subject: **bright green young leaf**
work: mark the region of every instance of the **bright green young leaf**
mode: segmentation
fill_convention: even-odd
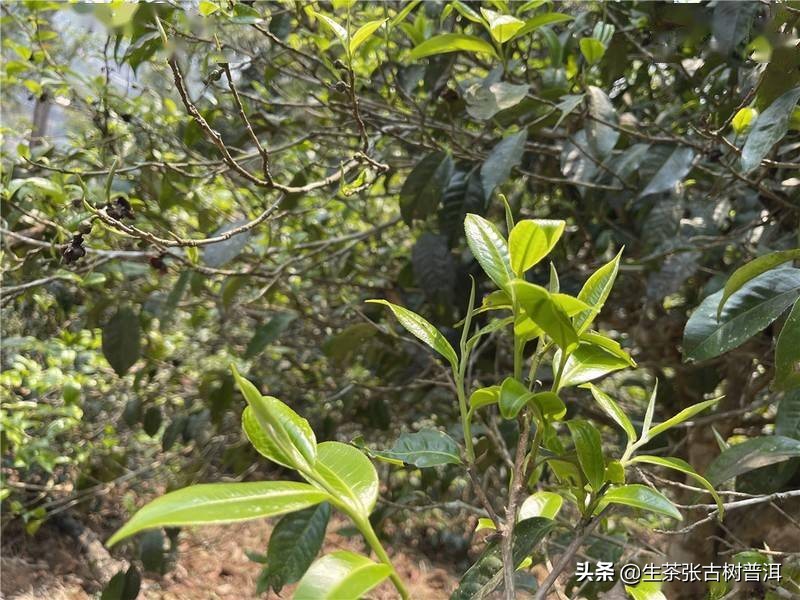
[[[531,395],[528,402],[536,407],[543,417],[554,420],[559,420],[563,418],[566,413],[566,407],[564,403],[556,393],[549,391],[542,391]]]
[[[497,539],[489,543],[476,561],[463,576],[459,582],[459,586],[451,596],[449,600],[470,600],[481,597],[490,597],[496,586],[502,582],[502,578],[497,576],[502,568],[501,547]],[[512,549],[512,556],[515,567],[519,566],[533,551],[554,526],[554,520],[541,517],[536,517],[520,521],[515,528]]]
[[[634,366],[630,357],[625,358],[598,345],[584,341],[584,333],[579,344],[569,356],[562,372],[560,387],[568,387],[588,382],[618,370]],[[557,365],[560,360],[560,355],[553,360]]]
[[[794,260],[800,259],[800,248],[797,249],[778,251],[763,255],[747,263],[735,271],[728,279],[724,287],[724,290],[717,309],[717,318],[720,319],[724,306],[729,298],[751,280],[765,272],[770,270],[781,264]]]
[[[728,299],[718,321],[717,309],[724,292],[721,290],[707,297],[692,314],[684,330],[683,343],[684,360],[703,361],[720,355],[737,347],[769,325],[800,297],[800,269],[782,268],[765,272],[746,283]]]
[[[706,477],[712,485],[719,485],[733,478],[753,470],[773,464],[783,462],[792,458],[800,457],[800,441],[778,435],[751,438],[739,444],[733,445],[721,453],[711,464],[707,470]]]
[[[570,350],[578,344],[578,335],[573,326],[568,315],[554,299],[548,291],[543,287],[520,280],[514,280],[511,285],[517,302],[525,311],[530,319],[550,336],[560,348]]]
[[[108,540],[107,545],[111,546],[123,539],[143,530],[159,527],[176,527],[234,522],[278,515],[298,510],[323,502],[329,498],[328,494],[306,483],[277,481],[211,484],[200,484],[177,490],[160,497],[144,506],[121,528]]]
[[[775,376],[773,386],[775,390],[786,391],[800,387],[800,301],[796,301],[779,334],[775,349]]]
[[[758,116],[758,111],[754,108],[750,107],[746,107],[739,110],[731,121],[731,125],[734,132],[738,135],[746,132],[751,126],[753,122]]]
[[[657,396],[658,384],[658,380],[656,379],[653,389],[651,393],[643,420],[642,434],[641,439],[649,439],[648,434],[651,427],[655,409],[655,404]]]
[[[501,289],[505,289],[513,277],[508,246],[503,236],[491,222],[476,214],[466,214],[464,225],[467,241],[473,255],[486,273]]]
[[[248,439],[255,449],[262,455],[271,461],[291,469],[295,468],[292,458],[284,452],[264,430],[260,425],[251,407],[247,405],[242,414],[242,427]]]
[[[524,384],[512,377],[508,377],[503,382],[500,389],[499,402],[499,407],[501,415],[506,419],[513,419],[525,405],[532,395]]]
[[[522,277],[525,271],[531,268],[549,254],[563,233],[566,223],[560,220],[535,220],[529,219],[518,222],[512,230],[509,236],[509,248],[511,265],[517,276]]]
[[[574,19],[569,15],[561,13],[555,13],[551,12],[542,14],[525,21],[524,26],[517,31],[513,39],[515,39],[531,33],[544,26],[567,21]]]
[[[637,435],[634,427],[630,420],[619,405],[607,394],[592,384],[589,383],[581,386],[590,390],[595,400],[604,412],[620,426],[625,432],[628,438],[629,445],[635,442]]]
[[[251,410],[256,422],[275,448],[279,449],[278,458],[291,461],[290,465],[296,469],[310,469],[315,463],[317,456],[317,448],[315,435],[307,420],[301,417],[287,405],[276,398],[269,396],[262,396],[253,384],[239,374],[236,368],[232,365],[233,375]]]
[[[585,37],[580,39],[579,46],[582,54],[589,65],[595,65],[602,59],[606,51],[604,44],[599,40],[592,37]]]
[[[592,424],[584,420],[574,419],[566,422],[574,443],[580,466],[587,480],[595,492],[601,488],[604,482],[605,464],[602,449],[600,434]]]
[[[433,349],[445,358],[455,370],[458,365],[458,359],[454,349],[444,336],[429,322],[415,313],[405,308],[391,303],[385,300],[380,299],[376,300],[368,300],[368,302],[382,304],[390,308],[390,309],[403,327],[418,339]]]
[[[599,512],[609,504],[620,504],[672,517],[679,520],[684,519],[677,508],[661,493],[649,487],[639,484],[629,484],[609,489],[603,496],[595,512]]]
[[[718,402],[721,398],[716,398],[695,404],[681,411],[669,419],[652,427],[647,431],[645,439],[652,439],[671,428],[691,418],[702,411]]]
[[[645,580],[640,582],[633,586],[625,585],[625,591],[628,593],[632,600],[668,600],[667,598],[661,590],[662,582],[658,581],[649,581]]]
[[[511,15],[502,14],[485,8],[480,8],[481,13],[486,20],[489,26],[489,31],[493,39],[501,44],[513,38],[515,35],[525,24],[524,22]]]
[[[390,25],[393,27],[404,21],[410,13],[422,0],[412,0],[405,5],[391,20]]]
[[[477,54],[486,54],[497,57],[494,47],[490,43],[479,37],[462,34],[452,33],[448,33],[435,36],[423,42],[414,48],[409,55],[412,60],[418,60],[425,57],[446,53],[460,51],[465,51]]]
[[[385,23],[389,19],[381,19],[368,22],[359,28],[351,37],[349,45],[349,51],[351,55],[354,54],[357,49]]]
[[[360,450],[350,445],[339,442],[331,441],[320,443],[317,448],[317,460],[314,466],[311,481],[331,493],[334,505],[342,503],[360,516],[366,518],[372,511],[377,501],[379,489],[378,475],[373,464]]]
[[[312,9],[309,9],[309,12],[322,23],[324,24],[329,31],[331,31],[342,44],[344,47],[347,44],[348,32],[339,24],[335,20]]]
[[[474,410],[475,409],[495,403],[499,401],[500,393],[500,386],[495,385],[490,387],[480,388],[474,391],[471,395],[469,401],[470,408]]]
[[[520,521],[536,517],[540,517],[550,519],[555,519],[561,509],[563,502],[563,498],[556,493],[544,491],[539,491],[529,496],[522,504],[519,510],[518,519]]]
[[[326,555],[315,561],[303,577],[294,593],[293,600],[357,600],[390,576],[392,568],[387,565],[376,563],[364,556],[348,551],[337,551]]]
[[[296,583],[305,573],[322,547],[331,510],[328,501],[287,515],[280,519],[271,532],[267,550],[265,571],[259,581],[259,585],[264,585],[265,591],[270,587],[278,594],[285,585]]]
[[[372,451],[377,456],[416,466],[420,468],[425,468],[447,464],[461,464],[459,449],[457,443],[449,436],[443,432],[428,429],[413,433],[404,433],[396,441],[390,450],[382,451]]]
[[[601,267],[590,276],[578,294],[578,298],[591,306],[591,310],[585,311],[574,318],[574,325],[579,334],[583,333],[591,324],[604,305],[611,291],[618,272],[620,260],[624,247],[613,259]]]
[[[784,136],[787,132],[791,115],[800,98],[800,87],[796,87],[785,92],[757,117],[749,133],[741,154],[741,168],[744,173],[748,173],[758,167],[763,159],[769,152]]]
[[[637,455],[630,461],[633,463],[642,463],[660,466],[678,471],[692,478],[709,491],[718,507],[720,519],[724,517],[724,506],[717,492],[707,479],[698,474],[690,464],[680,458],[672,457],[663,457],[647,455]]]
[[[219,5],[215,2],[207,0],[201,0],[198,6],[199,13],[204,17],[209,16],[220,10]]]

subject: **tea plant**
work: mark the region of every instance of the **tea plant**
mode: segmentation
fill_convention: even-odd
[[[617,504],[681,520],[678,509],[661,492],[641,483],[627,483],[626,472],[635,463],[670,468],[693,478],[714,497],[721,517],[725,510],[711,484],[682,459],[636,453],[650,440],[714,404],[716,398],[695,404],[662,423],[653,423],[656,393],[653,389],[640,431],[612,397],[591,382],[607,374],[636,364],[615,340],[590,328],[610,294],[618,271],[621,252],[590,276],[577,296],[560,293],[557,271],[551,264],[548,288],[524,280],[527,272],[549,254],[566,229],[564,220],[524,220],[514,224],[508,216],[509,240],[488,220],[470,213],[465,220],[465,231],[471,252],[497,288],[476,307],[474,281],[457,351],[438,330],[418,314],[384,300],[371,301],[386,305],[409,332],[442,356],[450,367],[463,428],[462,446],[442,431],[427,430],[402,436],[390,451],[366,451],[379,460],[425,468],[446,464],[460,464],[472,482],[476,496],[488,516],[481,524],[498,532],[463,577],[453,598],[481,598],[503,584],[506,599],[515,597],[515,573],[554,528],[564,500],[574,505],[579,515],[573,542],[536,593],[542,599],[585,538]],[[300,579],[294,598],[357,598],[389,577],[402,598],[409,594],[369,521],[378,497],[379,481],[376,469],[361,449],[336,441],[318,443],[309,423],[276,397],[264,396],[233,367],[234,377],[248,404],[242,416],[243,429],[253,446],[266,458],[297,473],[306,482],[278,481],[194,485],[168,494],[146,505],[108,541],[111,545],[144,529],[230,522],[294,513],[295,524],[284,520],[276,529],[301,530],[314,522],[313,533],[302,542],[288,564],[275,563],[272,585],[277,588]],[[476,413],[496,406],[502,418],[518,423],[519,435],[505,493],[505,511],[498,511],[481,482],[472,427]],[[513,341],[513,373],[494,385],[471,390],[467,375],[471,353],[482,338],[502,329],[510,329]],[[578,385],[625,434],[627,442],[619,457],[604,451],[599,430],[588,419],[564,419],[568,411],[561,397],[564,389]],[[334,552],[312,562],[320,547],[329,511],[310,509],[326,503],[348,516],[379,561],[348,551]],[[542,384],[540,370],[549,363],[554,376],[548,390]],[[504,313],[478,327],[477,317]],[[546,485],[550,490],[530,492]]]

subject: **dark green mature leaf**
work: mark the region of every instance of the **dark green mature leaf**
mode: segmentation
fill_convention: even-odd
[[[162,416],[161,409],[157,406],[150,406],[145,413],[143,419],[143,430],[150,436],[154,436],[159,431],[162,421]]]
[[[775,389],[783,391],[800,388],[800,301],[796,301],[779,334],[775,350],[775,377],[773,385]]]
[[[187,269],[181,273],[163,305],[159,319],[159,326],[161,331],[169,331],[174,316],[174,312],[178,304],[182,298],[189,283],[191,277],[192,271]]]
[[[453,159],[447,152],[434,152],[424,157],[413,169],[409,174],[400,192],[400,210],[404,221],[410,225],[414,219],[424,219],[436,211],[446,188],[450,181],[454,167]]]
[[[517,105],[525,98],[529,89],[527,85],[509,83],[500,81],[494,82],[479,82],[471,85],[464,91],[464,98],[467,105],[467,112],[474,118],[480,120],[486,120],[491,118],[501,111]]]
[[[800,99],[800,87],[796,87],[780,95],[764,112],[762,112],[757,118],[752,127],[742,150],[741,161],[742,172],[747,173],[758,167],[763,159],[776,143],[780,141],[787,132],[791,114]]]
[[[620,504],[669,516],[679,520],[683,519],[682,515],[672,503],[661,493],[649,487],[639,484],[629,484],[610,489],[604,495],[598,505],[596,512],[600,511],[609,504]]]
[[[101,595],[99,600],[136,600],[139,596],[141,584],[141,577],[136,567],[132,564],[125,572],[120,571],[114,575],[106,586]]]
[[[249,230],[232,236],[226,240],[216,243],[204,246],[202,250],[202,260],[208,266],[214,268],[220,268],[234,259],[244,250],[250,239],[251,233]],[[247,219],[241,219],[231,223],[227,224],[221,227],[210,236],[215,237],[222,235],[247,223]]]
[[[102,329],[102,348],[104,356],[117,374],[122,377],[139,358],[141,353],[140,341],[141,333],[139,319],[130,307],[123,307],[118,310]]]
[[[470,171],[460,170],[455,171],[445,191],[438,217],[440,231],[447,236],[452,245],[464,232],[464,220],[468,213],[483,214],[487,208],[487,200],[484,194],[479,169],[476,168]]]
[[[658,170],[639,196],[645,196],[668,191],[674,188],[689,172],[693,163],[694,157],[694,149],[687,147],[679,146],[674,149],[662,166]]]
[[[271,587],[278,594],[284,586],[297,582],[304,575],[322,547],[331,510],[328,502],[323,503],[286,515],[277,522],[270,536],[266,558],[267,564],[264,571],[262,580],[265,588]]]
[[[427,299],[433,303],[449,304],[452,300],[456,278],[456,264],[445,237],[425,231],[419,238],[412,248],[411,261],[415,280],[424,293]]]
[[[391,303],[385,300],[377,299],[379,300],[368,300],[368,302],[382,304],[390,308],[390,309],[403,327],[418,339],[429,346],[448,360],[453,368],[457,368],[458,363],[458,359],[454,349],[443,335],[430,323],[422,317],[411,311],[400,306]]]
[[[758,3],[752,2],[718,2],[714,9],[712,20],[712,31],[717,50],[724,55],[729,55],[735,51],[744,40],[748,37],[753,19],[758,7]]]
[[[724,291],[718,307],[717,317],[719,318],[722,310],[729,297],[749,281],[761,274],[789,261],[800,259],[800,248],[796,249],[772,252],[758,257],[738,268],[728,279],[724,287]]]
[[[327,339],[323,345],[323,352],[338,365],[344,365],[366,341],[372,338],[378,333],[378,329],[372,324],[368,323],[356,323],[345,328],[341,331],[333,336]]]
[[[328,494],[306,483],[281,481],[200,484],[177,490],[160,497],[141,508],[133,517],[108,540],[107,545],[111,546],[125,538],[146,529],[154,528],[226,523],[248,520],[287,513],[319,503],[328,499]]]
[[[753,470],[800,456],[800,440],[782,436],[775,435],[752,438],[730,447],[721,453],[711,464],[706,473],[706,477],[712,485],[717,486],[733,478]]]
[[[477,560],[464,575],[459,582],[459,586],[451,596],[449,600],[470,600],[488,596],[502,581],[502,565],[501,548],[499,542],[495,541],[490,542]],[[517,566],[530,555],[543,538],[551,531],[554,525],[554,520],[542,517],[535,517],[518,522],[515,528],[512,550],[513,562]]]
[[[287,313],[277,314],[265,324],[257,328],[247,346],[244,356],[247,359],[258,355],[270,344],[277,340],[281,335],[286,330],[296,317],[294,313]]]
[[[515,134],[510,135],[504,138],[493,148],[481,167],[480,173],[485,197],[489,198],[497,187],[506,181],[509,177],[513,168],[520,164],[524,153],[527,131],[523,130]]]
[[[702,361],[712,358],[737,347],[767,326],[784,312],[800,295],[800,269],[785,268],[766,272],[751,280],[730,297],[723,310],[719,320],[717,320],[717,309],[724,292],[721,290],[707,297],[692,314],[684,330],[683,345],[684,360]]]
[[[586,130],[588,143],[594,155],[603,159],[610,155],[620,136],[620,131],[615,127],[618,123],[618,116],[606,93],[596,86],[589,86],[587,91],[590,119]]]
[[[794,389],[784,394],[778,406],[775,422],[775,435],[787,437],[800,440],[800,389]]]
[[[357,600],[392,574],[390,566],[376,563],[364,556],[348,551],[337,551],[324,556],[313,563],[294,592],[293,600]]]
[[[457,443],[449,436],[443,432],[428,429],[413,433],[404,433],[396,441],[391,449],[383,451],[371,451],[375,456],[416,466],[420,468],[425,468],[447,464],[461,464],[459,449]]]
[[[160,573],[164,573],[164,536],[162,530],[156,529],[145,532],[141,537],[139,544],[139,557],[142,562],[143,569],[148,572]]]
[[[473,255],[486,273],[501,289],[507,287],[513,276],[507,242],[497,228],[489,221],[475,214],[468,214],[465,219],[464,226],[468,244]]]
[[[598,491],[604,483],[605,467],[605,461],[603,455],[600,434],[592,424],[584,420],[574,419],[566,422],[572,437],[581,468],[593,490]]]

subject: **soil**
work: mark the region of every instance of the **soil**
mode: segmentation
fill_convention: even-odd
[[[177,563],[163,576],[148,574],[143,575],[140,598],[144,600],[236,600],[256,598],[255,589],[261,566],[247,558],[245,551],[264,552],[272,526],[268,520],[243,523],[187,530],[181,533]],[[0,596],[6,600],[82,600],[96,597],[101,585],[93,576],[71,538],[44,527],[35,537],[22,538],[15,544],[4,544],[1,567]],[[457,577],[444,566],[431,564],[429,560],[400,551],[392,557],[396,568],[408,586],[412,598],[436,600],[448,597],[457,584]],[[343,549],[364,553],[364,546],[357,539],[344,537],[334,533],[348,523],[336,516],[329,525],[324,551]],[[375,600],[392,599],[398,597],[388,581],[371,592],[368,597]],[[290,598],[293,586],[286,586],[279,595],[271,592],[261,598]]]

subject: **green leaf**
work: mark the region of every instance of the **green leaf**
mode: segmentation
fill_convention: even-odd
[[[604,305],[612,289],[618,272],[620,260],[624,247],[615,257],[592,274],[579,292],[578,298],[593,308],[578,315],[574,318],[574,325],[579,334],[583,333],[591,324]]]
[[[749,439],[739,444],[733,445],[721,453],[710,465],[705,476],[712,485],[719,485],[733,478],[753,470],[800,456],[800,441],[790,438],[777,435],[763,436]]]
[[[800,387],[800,301],[796,301],[779,334],[775,350],[775,376],[773,384],[775,390],[786,391]]]
[[[360,45],[361,45],[381,27],[388,19],[380,19],[378,20],[370,21],[359,28],[351,37],[349,45],[349,51],[352,56]]]
[[[601,41],[592,37],[584,37],[579,40],[580,51],[589,65],[595,65],[602,59],[607,49]]]
[[[502,568],[501,545],[496,539],[489,543],[476,561],[463,576],[459,582],[459,586],[451,596],[449,600],[469,600],[490,597],[495,588],[502,582]],[[534,550],[542,540],[552,529],[554,525],[554,520],[541,517],[534,517],[519,522],[515,528],[512,547],[512,556],[515,567],[519,566]]]
[[[306,483],[279,481],[199,484],[171,492],[145,505],[121,528],[108,540],[107,545],[112,546],[119,541],[143,530],[159,527],[175,527],[236,522],[277,515],[298,510],[328,500],[328,494]]]
[[[519,132],[505,137],[495,145],[482,165],[480,170],[480,174],[485,198],[490,198],[496,187],[505,182],[509,177],[513,168],[520,164],[524,153],[527,134],[527,130],[523,129]]]
[[[618,404],[607,394],[592,384],[586,384],[581,386],[590,390],[594,398],[604,412],[616,422],[625,432],[628,438],[629,445],[636,441],[637,435],[636,431],[630,420]]]
[[[520,280],[514,280],[511,285],[516,300],[533,322],[548,334],[559,347],[568,351],[578,344],[578,335],[568,315],[548,291],[543,287]]]
[[[520,277],[549,254],[563,233],[566,223],[561,220],[533,220],[529,219],[518,222],[512,230],[509,236],[509,248],[511,265],[515,273]]]
[[[669,191],[673,189],[690,171],[694,160],[694,149],[684,146],[677,146],[658,170],[640,194],[641,197]]]
[[[519,509],[518,520],[522,521],[528,519],[536,517],[540,517],[554,520],[558,514],[563,504],[563,498],[556,493],[544,491],[539,491],[526,498]]]
[[[454,349],[444,336],[430,323],[422,317],[411,311],[382,299],[376,300],[368,300],[367,302],[382,304],[390,308],[390,309],[403,327],[418,339],[433,349],[449,361],[453,368],[457,370],[458,364],[458,359]]]
[[[136,600],[139,596],[141,584],[141,577],[135,566],[131,565],[126,571],[119,571],[113,576],[104,589],[99,600]]]
[[[376,563],[364,556],[348,551],[337,551],[322,557],[313,563],[298,585],[293,595],[294,600],[357,600],[379,584],[391,574],[391,569],[388,565]]]
[[[618,117],[610,100],[604,91],[595,86],[588,86],[587,91],[590,118],[586,128],[586,134],[589,147],[594,155],[598,157],[605,157],[610,155],[620,136],[619,130],[615,127],[618,123]]]
[[[763,255],[752,260],[736,270],[728,279],[724,287],[724,290],[717,309],[717,319],[719,320],[723,309],[728,299],[748,282],[759,275],[772,269],[779,265],[793,260],[800,259],[800,248],[790,250],[778,251]]]
[[[141,334],[139,319],[130,307],[123,307],[118,310],[105,325],[102,329],[102,346],[103,354],[118,376],[123,376],[139,358],[141,354],[140,340]]]
[[[532,395],[524,384],[512,377],[507,377],[503,382],[500,389],[499,404],[500,413],[504,419],[513,419],[525,405]]]
[[[201,0],[199,3],[199,11],[201,15],[205,17],[215,13],[221,9],[218,4],[214,2],[207,0]]]
[[[560,387],[568,387],[588,382],[603,376],[609,373],[635,365],[633,361],[617,343],[609,338],[604,339],[617,346],[618,352],[611,351],[605,347],[589,341],[585,341],[588,334],[584,333],[577,347],[568,357],[562,372]],[[554,358],[554,363],[559,365],[560,355]],[[606,337],[595,334],[600,338]]]
[[[344,47],[347,44],[348,32],[339,24],[333,19],[310,8],[307,11],[322,22],[330,32],[331,31],[342,44]]]
[[[499,401],[500,393],[500,386],[496,385],[477,389],[470,395],[469,404],[471,409],[475,409],[495,403]]]
[[[674,457],[663,457],[647,455],[637,455],[630,461],[633,463],[642,463],[660,466],[678,471],[692,478],[709,491],[718,507],[720,520],[724,515],[724,506],[717,492],[708,480],[697,473],[691,465],[682,459]]]
[[[729,55],[738,48],[741,43],[746,40],[749,34],[754,15],[758,9],[758,5],[747,3],[743,4],[735,3],[721,2],[716,4],[712,17],[712,31],[717,50],[725,56]]]
[[[658,387],[658,378],[655,381],[654,387],[651,393],[643,420],[642,434],[641,439],[648,439],[648,434],[650,430],[654,413]]]
[[[256,423],[270,441],[271,447],[279,449],[278,459],[289,461],[289,466],[295,469],[308,471],[317,461],[317,448],[315,435],[307,420],[301,417],[283,402],[271,396],[262,396],[255,386],[239,374],[236,368],[232,366],[233,375],[248,404]],[[248,417],[251,424],[253,419]],[[246,426],[245,431],[249,434]]]
[[[605,466],[600,435],[596,428],[589,421],[574,419],[567,422],[575,447],[579,464],[589,483],[595,492],[601,488],[604,482]]]
[[[264,571],[265,584],[279,594],[284,585],[296,583],[305,574],[322,547],[330,514],[330,504],[325,501],[315,506],[286,515],[276,524],[270,535],[266,557],[267,565]]]
[[[493,224],[477,214],[468,214],[465,219],[464,225],[467,241],[472,254],[489,277],[502,289],[506,288],[513,277],[507,243],[503,236]]]
[[[293,459],[282,450],[276,443],[261,427],[256,417],[252,408],[249,406],[244,409],[242,416],[242,427],[248,439],[253,446],[261,455],[274,462],[290,469],[294,469]]]
[[[645,580],[640,582],[633,586],[625,585],[625,589],[632,599],[633,600],[668,600],[666,596],[660,590],[662,583],[661,581],[653,581]]]
[[[515,35],[525,24],[524,22],[511,15],[502,14],[485,8],[480,8],[481,13],[486,20],[489,26],[489,31],[493,39],[501,44],[513,38]]]
[[[556,392],[546,391],[534,393],[529,399],[529,403],[535,406],[546,419],[561,420],[566,413],[566,406]]]
[[[721,398],[716,398],[692,405],[681,411],[669,419],[652,427],[644,434],[642,439],[650,440],[671,428],[691,418],[702,411],[718,402]]]
[[[409,55],[411,60],[417,60],[429,56],[459,51],[465,51],[477,54],[488,54],[496,58],[497,56],[494,47],[488,42],[478,37],[463,34],[449,33],[435,36],[423,42],[414,48]]]
[[[800,295],[800,269],[782,268],[763,273],[746,283],[728,299],[718,321],[717,309],[725,291],[721,290],[705,298],[698,308],[693,312],[686,325],[683,338],[683,352],[684,360],[703,361],[720,355],[739,346],[751,337],[765,328],[783,313]]]
[[[775,435],[789,437],[800,441],[800,389],[794,389],[784,394],[778,405],[775,421]]]
[[[379,489],[378,475],[373,464],[360,450],[350,445],[339,442],[331,441],[319,444],[317,448],[317,459],[313,471],[313,476],[333,497],[333,504],[343,503],[357,514],[365,518],[371,513],[377,501]]]
[[[467,104],[467,111],[473,118],[481,120],[488,120],[501,111],[517,105],[525,98],[531,86],[523,84],[513,84],[501,81],[493,82],[489,76],[484,81],[475,83],[466,88],[464,92],[464,99]]]
[[[258,355],[270,344],[277,340],[295,319],[296,315],[292,313],[280,313],[271,319],[264,325],[257,328],[245,351],[244,358],[248,359]]]
[[[411,225],[414,219],[423,219],[436,212],[437,208],[450,181],[454,167],[452,157],[447,152],[433,152],[422,159],[409,174],[400,192],[400,205],[401,215],[406,223]]]
[[[759,113],[755,108],[750,107],[746,107],[740,109],[732,119],[731,124],[733,130],[738,136],[746,132],[751,126]]]
[[[225,240],[202,247],[202,259],[205,264],[210,267],[217,268],[221,267],[230,262],[240,255],[247,245],[251,236],[251,231],[245,231],[234,235]],[[216,230],[212,235],[214,237],[221,236],[249,222],[245,219],[241,219],[231,223],[227,223]]]
[[[572,20],[574,18],[568,14],[550,12],[542,14],[525,21],[524,26],[518,30],[513,39],[518,38],[533,32],[538,29],[546,25]]]
[[[383,451],[372,451],[376,456],[416,466],[420,468],[425,468],[447,464],[461,464],[460,453],[457,443],[449,436],[443,432],[428,429],[413,433],[404,433],[396,441],[391,449]]]
[[[630,484],[609,489],[603,496],[597,506],[596,513],[598,513],[609,504],[620,504],[661,514],[682,520],[682,516],[675,506],[661,493],[649,487],[639,484]]]
[[[800,98],[800,87],[796,87],[784,93],[770,104],[756,119],[744,145],[741,156],[741,168],[744,173],[748,173],[760,165],[762,160],[776,143],[780,141],[787,132],[791,115]]]

